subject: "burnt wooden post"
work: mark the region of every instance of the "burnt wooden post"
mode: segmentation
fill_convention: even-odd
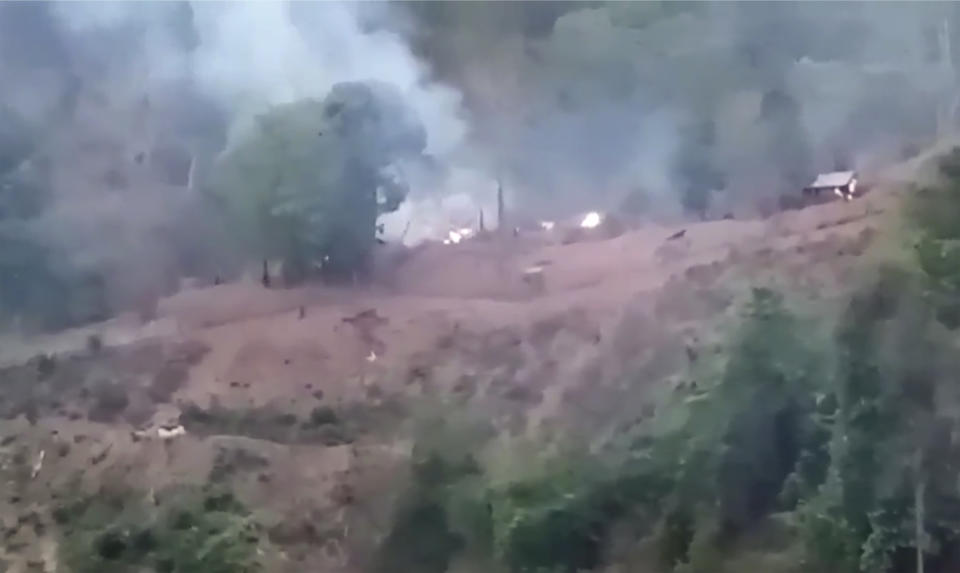
[[[262,268],[262,275],[261,279],[262,283],[265,288],[270,288],[271,284],[271,281],[268,266],[268,262],[264,258]]]
[[[505,220],[505,211],[503,197],[503,190],[502,179],[498,177],[497,182],[498,186],[497,191],[497,219],[498,231],[503,232],[507,227]]]

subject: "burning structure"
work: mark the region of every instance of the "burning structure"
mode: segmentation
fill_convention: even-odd
[[[815,180],[803,190],[804,195],[818,197],[826,193],[832,193],[847,201],[852,200],[855,196],[858,182],[856,173],[853,171],[843,171],[839,172],[835,172],[819,174]]]

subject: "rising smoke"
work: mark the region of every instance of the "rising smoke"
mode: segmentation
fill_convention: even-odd
[[[792,191],[818,171],[841,167],[869,167],[955,128],[960,21],[951,5],[900,5],[756,3],[741,4],[546,2],[514,3],[57,2],[0,4],[0,69],[4,151],[11,140],[34,151],[56,199],[35,228],[82,269],[109,269],[120,300],[153,284],[169,290],[168,279],[204,265],[192,245],[218,243],[205,229],[205,213],[181,187],[203,180],[204,169],[257,114],[277,104],[324,96],[339,81],[374,80],[393,85],[426,126],[428,161],[396,167],[412,188],[406,205],[385,220],[388,236],[418,240],[444,234],[446,227],[473,224],[482,208],[491,227],[498,180],[514,210],[555,219],[594,209],[613,210],[628,203],[647,216],[679,215],[682,206],[706,216]],[[140,165],[147,150],[165,156],[160,173]]]

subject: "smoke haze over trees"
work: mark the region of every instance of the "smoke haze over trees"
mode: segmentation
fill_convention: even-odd
[[[28,292],[65,292],[62,305],[41,323],[73,323],[144,305],[186,276],[237,272],[244,262],[261,255],[226,231],[221,204],[208,195],[218,158],[249,135],[259,115],[309,99],[321,101],[342,82],[378,82],[395,90],[403,108],[423,124],[423,157],[407,163],[372,161],[392,173],[392,184],[409,189],[411,200],[461,192],[487,202],[502,178],[511,206],[553,217],[588,208],[616,209],[623,203],[649,215],[712,216],[792,192],[822,169],[870,166],[957,129],[960,14],[950,4],[642,3],[549,2],[513,3],[187,3],[4,3],[0,8],[0,72],[5,88],[0,100],[0,235],[3,241],[2,315],[37,314]]]

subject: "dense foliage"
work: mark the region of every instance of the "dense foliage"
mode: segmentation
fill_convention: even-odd
[[[209,491],[203,492],[188,488],[163,493],[169,497],[159,509],[150,505],[143,492],[103,492],[97,496],[76,498],[56,508],[54,516],[64,531],[61,546],[61,560],[74,573],[153,571],[159,573],[253,573],[260,570],[256,557],[258,532],[246,509],[228,493]]]
[[[918,571],[947,572],[960,567],[960,424],[956,416],[960,402],[960,366],[955,353],[955,337],[942,321],[943,296],[955,296],[948,266],[930,266],[930,255],[921,248],[912,260],[876,265],[847,298],[839,315],[798,316],[776,291],[756,287],[725,347],[720,368],[661,403],[656,417],[628,441],[618,440],[592,451],[546,449],[541,458],[525,460],[524,468],[504,482],[482,464],[472,465],[468,480],[456,472],[435,470],[442,480],[415,479],[413,500],[428,492],[435,521],[456,543],[443,542],[444,564],[467,547],[481,548],[491,570],[524,572],[596,570],[608,563],[615,540],[630,532],[629,543],[643,549],[637,558],[643,567],[666,571],[721,571],[760,567],[766,571],[883,572]],[[960,171],[953,172],[955,152],[940,164],[939,181],[908,203],[914,228],[927,241],[953,241],[951,226],[942,218],[960,204],[955,193]],[[451,517],[466,498],[475,509],[468,527]],[[448,456],[431,458],[432,467],[443,469],[456,461]],[[395,528],[407,527],[400,512]],[[769,541],[755,541],[766,530]]]
[[[420,155],[427,142],[420,122],[390,85],[364,83],[345,83],[334,86],[324,101],[308,100],[280,106],[257,118],[254,127],[215,165],[212,188],[229,213],[232,224],[244,239],[251,253],[258,253],[264,258],[281,258],[295,277],[302,277],[316,267],[332,275],[341,275],[362,269],[373,246],[377,216],[396,209],[407,191],[387,170],[398,161]]]
[[[960,228],[955,224],[960,216],[960,148],[955,148],[938,160],[938,176],[934,184],[913,189],[907,206],[909,219],[916,236],[915,252],[918,264],[926,278],[927,295],[936,308],[938,317],[943,324],[951,328],[960,327]]]
[[[321,270],[326,277],[341,277],[364,271],[375,237],[378,215],[395,210],[406,196],[407,186],[395,168],[404,161],[419,156],[427,143],[422,123],[390,85],[358,82],[335,85],[324,100],[304,100],[280,106],[256,118],[254,125],[217,161],[202,169],[196,166],[211,155],[208,141],[189,132],[146,153],[140,151],[127,158],[100,157],[108,167],[103,181],[80,181],[99,209],[65,209],[55,183],[68,154],[81,153],[66,147],[41,127],[24,123],[14,114],[0,132],[0,320],[44,328],[57,328],[107,318],[112,312],[147,309],[157,297],[174,289],[180,276],[228,277],[237,273],[243,262],[282,259],[287,278],[296,281]],[[87,136],[105,149],[123,145],[112,132]],[[185,149],[198,150],[182,165],[167,158]],[[144,206],[142,214],[129,202],[116,220],[116,204],[129,199]],[[156,187],[167,189],[168,195],[150,198]],[[196,193],[182,187],[186,182],[199,188]],[[176,178],[176,188],[163,187]]]

